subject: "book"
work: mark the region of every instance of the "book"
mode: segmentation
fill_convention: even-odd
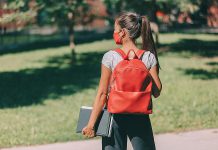
[[[110,113],[104,108],[98,118],[96,122],[94,128],[96,137],[97,136],[102,136],[111,137],[112,126],[113,120],[113,114]],[[76,133],[81,133],[83,128],[87,125],[88,122],[93,108],[91,107],[86,106],[82,106],[80,109],[79,117],[76,130]]]

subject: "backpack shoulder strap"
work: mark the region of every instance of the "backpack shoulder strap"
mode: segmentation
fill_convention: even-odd
[[[126,57],[126,55],[123,50],[122,50],[118,48],[113,51],[115,51],[120,54],[123,59],[127,58]]]
[[[145,52],[145,50],[138,50],[136,54],[137,54],[138,58],[141,60],[143,55]]]
[[[138,58],[142,61],[143,54],[147,51],[143,50],[140,50],[138,51],[137,52]],[[146,69],[147,70],[148,70],[145,64],[143,63]]]

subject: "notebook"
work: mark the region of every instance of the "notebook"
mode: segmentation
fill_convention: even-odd
[[[111,137],[112,125],[113,119],[113,115],[107,111],[108,110],[104,108],[98,118],[96,122],[95,127],[94,126],[96,136],[102,136]],[[76,133],[81,133],[83,128],[87,125],[88,122],[92,111],[92,107],[84,106],[83,105],[80,109],[79,117],[77,125]]]

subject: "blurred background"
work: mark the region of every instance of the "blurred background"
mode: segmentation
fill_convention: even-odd
[[[174,132],[218,127],[218,96],[217,92],[218,80],[218,0],[107,0],[0,0],[0,124],[0,147],[13,147],[19,145],[28,145],[43,144],[84,139],[81,135],[75,133],[79,113],[79,109],[82,105],[91,106],[96,96],[100,74],[101,59],[104,53],[116,47],[112,37],[115,16],[124,11],[133,11],[143,15],[147,15],[151,22],[151,26],[159,56],[161,68],[160,77],[163,83],[162,95],[157,99],[153,100],[155,113],[151,115],[154,133]]]

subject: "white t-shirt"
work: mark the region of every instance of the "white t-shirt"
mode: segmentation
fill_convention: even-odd
[[[114,50],[110,50],[106,52],[103,56],[101,63],[113,71],[116,65],[123,59],[121,55],[115,51]],[[146,66],[148,70],[157,64],[157,61],[154,54],[149,51],[145,51],[143,55],[141,60],[142,60],[145,65]]]

